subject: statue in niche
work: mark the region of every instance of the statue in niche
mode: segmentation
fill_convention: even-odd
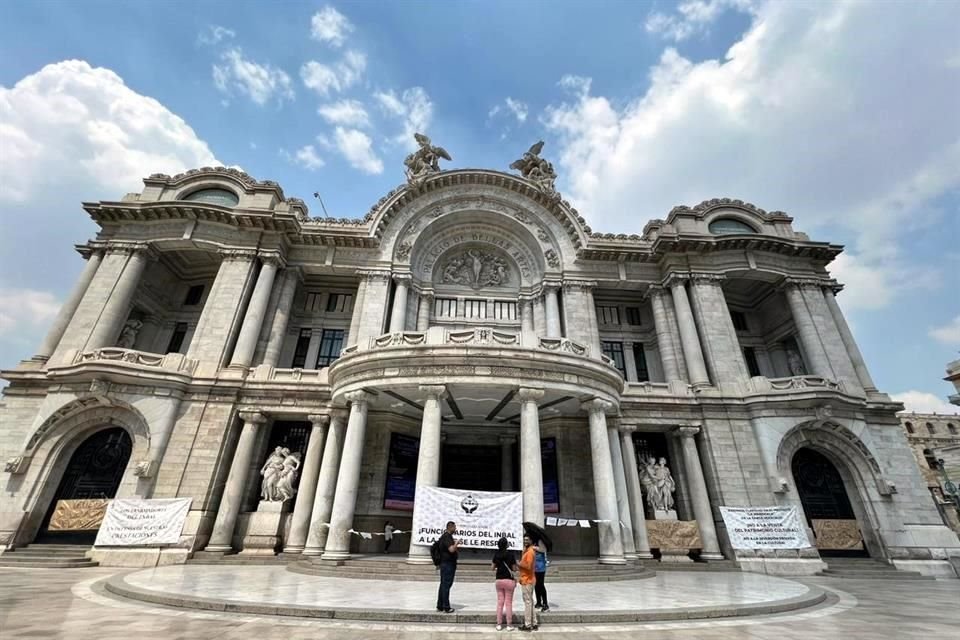
[[[507,262],[500,257],[477,248],[471,248],[461,254],[451,257],[445,264],[441,270],[441,283],[465,285],[477,289],[487,286],[499,286],[507,284],[510,278]]]
[[[298,476],[300,465],[300,452],[289,453],[289,449],[284,449],[287,453],[281,465],[281,470],[278,477],[275,493],[275,500],[282,502],[293,498],[296,492],[294,485]]]
[[[557,195],[554,184],[557,176],[551,163],[539,155],[544,145],[542,140],[534,144],[528,151],[523,154],[522,158],[512,163],[509,168],[519,171],[523,177],[532,182],[544,193],[553,197]]]
[[[278,495],[277,490],[280,477],[284,470],[286,458],[291,454],[288,448],[278,446],[268,457],[260,471],[261,476],[263,477],[261,485],[261,499],[265,501],[274,501],[278,500]]]
[[[135,345],[138,334],[143,325],[142,321],[135,319],[129,319],[125,324],[121,330],[118,342],[118,346],[125,349],[132,349]]]
[[[429,175],[440,172],[439,159],[453,160],[447,151],[441,147],[432,145],[430,138],[420,133],[415,133],[414,137],[420,148],[407,156],[404,161],[406,178],[410,184],[419,184]]]
[[[791,376],[805,376],[807,373],[803,360],[797,350],[793,349],[789,349],[787,353],[787,361],[789,370]]]
[[[652,510],[665,512],[672,511],[675,503],[673,495],[676,489],[676,485],[665,459],[662,457],[657,460],[651,456],[640,466],[641,478],[648,504]]]

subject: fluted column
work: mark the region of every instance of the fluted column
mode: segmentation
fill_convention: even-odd
[[[705,560],[722,560],[723,556],[720,550],[708,492],[695,439],[696,434],[701,430],[697,427],[679,427],[675,430],[680,439],[690,495],[695,517],[697,521],[702,543],[701,558]]]
[[[429,324],[431,309],[434,299],[434,294],[430,291],[421,291],[419,295],[419,303],[417,317],[417,323],[416,330],[419,332],[426,332],[429,328]]]
[[[599,563],[604,564],[624,564],[623,542],[620,533],[616,486],[612,464],[612,460],[607,427],[606,412],[612,408],[610,403],[601,399],[593,399],[582,404],[583,409],[588,412],[589,428],[597,519],[601,522],[597,523],[599,542]]]
[[[401,332],[405,330],[405,326],[407,306],[407,296],[410,280],[410,276],[399,276],[394,276],[395,288],[389,328],[389,332]]]
[[[285,269],[285,276],[273,317],[262,362],[275,367],[279,361],[297,289],[302,277],[300,269],[295,267]]]
[[[682,346],[691,384],[709,384],[709,380],[695,322],[688,298],[684,280],[675,277],[670,284],[680,334]]]
[[[327,415],[311,415],[307,418],[313,424],[304,461],[301,470],[300,481],[289,531],[284,547],[284,553],[301,553],[305,547],[309,530],[312,510],[314,504],[326,433],[331,418]]]
[[[88,340],[85,349],[90,350],[115,344],[119,336],[120,331],[127,319],[133,299],[150,256],[149,246],[143,245],[130,248],[124,248],[119,250],[130,254],[128,260],[112,293],[107,300]]]
[[[849,358],[852,362],[856,375],[866,392],[876,392],[877,388],[869,372],[864,359],[842,311],[837,302],[834,289],[825,286],[822,290],[825,301],[839,333]]]
[[[347,341],[347,344],[353,345],[358,344],[359,329],[361,325],[362,316],[364,312],[365,300],[365,294],[367,286],[367,278],[361,273],[360,278],[355,299]]]
[[[323,452],[310,520],[309,530],[303,554],[317,556],[322,554],[328,535],[330,518],[334,501],[342,446],[347,422],[348,410],[336,409],[331,413],[329,426],[323,448]]]
[[[717,387],[722,383],[731,383],[744,380],[749,377],[742,350],[721,285],[725,276],[709,273],[693,273],[689,286],[695,322],[698,329],[709,375]]]
[[[336,491],[331,514],[330,529],[322,558],[326,560],[338,560],[350,558],[350,530],[353,524],[360,475],[367,418],[369,393],[362,391],[345,393],[346,400],[350,402],[350,412],[337,481]]]
[[[222,260],[213,284],[208,295],[188,349],[187,356],[200,362],[211,374],[225,364],[226,356],[237,337],[251,293],[255,267],[256,252],[248,249],[226,249],[221,251]]]
[[[533,347],[537,347],[536,334],[534,320],[534,306],[533,301],[527,298],[521,298],[519,301],[519,308],[521,324],[521,341],[524,346]]]
[[[424,404],[417,464],[416,485],[417,491],[421,487],[435,487],[439,486],[440,470],[442,420],[440,401],[446,390],[443,385],[422,385],[418,388],[424,396]],[[427,564],[431,562],[429,547],[411,544],[408,553],[408,562],[414,564]]]
[[[816,375],[832,379],[834,378],[833,371],[830,365],[828,357],[817,333],[817,329],[805,303],[799,285],[788,281],[784,288],[784,292],[787,298],[796,327],[801,346],[808,361],[807,364],[810,372]]]
[[[501,436],[499,440],[501,447],[501,491],[513,491],[514,483],[513,446],[516,440],[514,436]]]
[[[562,337],[561,330],[559,303],[557,295],[558,287],[556,284],[548,283],[544,285],[544,293],[546,324],[546,335],[550,338],[558,338]]]
[[[267,256],[263,258],[261,269],[255,285],[231,360],[230,366],[237,367],[250,367],[272,290],[275,277],[281,259],[277,256]]]
[[[167,496],[154,496],[156,476],[168,446],[173,431],[183,395],[181,391],[173,391],[170,396],[164,403],[162,411],[151,420],[151,429],[150,446],[146,459],[139,461],[135,469],[135,474],[138,478],[136,495],[143,498],[162,497]]]
[[[625,472],[627,491],[633,528],[635,550],[638,558],[643,559],[654,558],[650,551],[646,523],[646,517],[643,502],[643,497],[636,456],[636,452],[631,430],[622,430],[620,434],[621,444],[621,452]]]
[[[520,388],[518,394],[521,403],[520,458],[521,487],[523,496],[523,511],[524,521],[532,522],[544,526],[544,506],[540,434],[538,410],[538,403],[544,396],[543,389]]]
[[[234,454],[210,539],[206,547],[207,551],[228,552],[232,550],[232,539],[248,478],[257,437],[258,426],[266,423],[266,418],[263,414],[255,412],[241,412],[240,417],[243,422],[239,440]]]
[[[99,250],[91,251],[79,278],[66,301],[62,305],[51,327],[33,359],[40,361],[46,361],[52,355],[85,294],[102,261],[103,252]]]
[[[636,560],[638,557],[635,544],[633,524],[624,463],[618,429],[614,426],[608,426],[608,435],[612,466],[614,477],[621,538],[624,556],[628,560]]]
[[[651,302],[658,348],[666,381],[681,380],[680,370],[677,355],[674,350],[674,342],[671,335],[669,322],[664,299],[667,294],[663,287],[652,287],[649,295]]]

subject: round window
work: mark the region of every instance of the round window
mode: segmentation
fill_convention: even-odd
[[[185,200],[202,202],[231,207],[238,205],[238,197],[232,192],[225,189],[213,188],[195,191],[191,193],[184,198]]]
[[[750,226],[738,220],[730,218],[721,218],[713,221],[709,225],[709,232],[716,234],[755,234],[757,231]]]

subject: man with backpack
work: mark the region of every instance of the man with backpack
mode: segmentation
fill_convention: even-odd
[[[453,613],[454,609],[450,606],[449,593],[455,578],[458,554],[461,542],[455,540],[453,536],[456,532],[456,525],[452,520],[446,523],[446,530],[431,547],[431,555],[434,565],[439,568],[440,576],[437,604],[437,610],[446,613]]]

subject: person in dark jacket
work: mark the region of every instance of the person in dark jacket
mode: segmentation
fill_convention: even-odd
[[[496,624],[496,631],[502,631],[504,619],[506,624],[506,631],[513,631],[512,622],[512,604],[517,582],[514,575],[518,570],[516,554],[509,547],[508,539],[502,536],[498,543],[498,549],[495,553],[492,560],[492,566],[495,572],[495,587],[497,595]]]
[[[547,597],[547,592],[545,586],[545,576],[548,564],[547,551],[546,547],[543,541],[539,541],[535,547],[535,575],[536,579],[535,588],[536,601],[535,608],[539,609],[543,612],[549,611],[549,607]]]
[[[451,521],[446,524],[446,530],[441,536],[439,540],[440,564],[439,562],[440,582],[437,603],[437,610],[446,613],[453,613],[454,609],[450,606],[449,593],[455,579],[459,549],[461,545],[460,541],[455,540],[456,527],[455,522]]]

